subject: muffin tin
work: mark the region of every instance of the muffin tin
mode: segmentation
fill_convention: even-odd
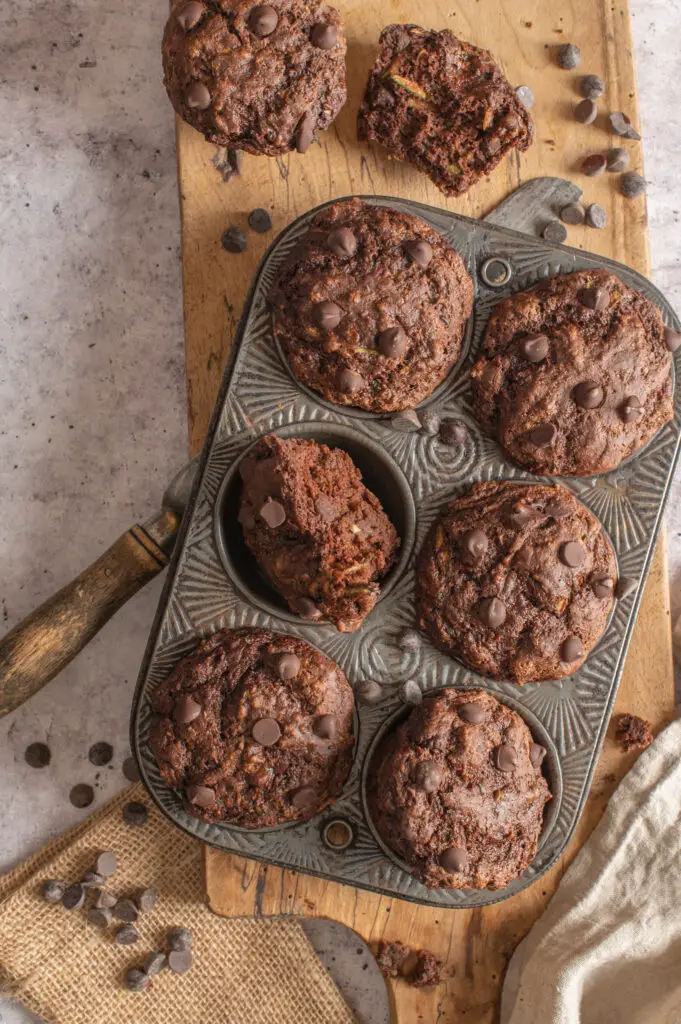
[[[374,196],[360,198],[421,217],[444,236],[462,256],[475,282],[476,296],[460,362],[422,406],[466,423],[469,438],[464,446],[447,447],[431,436],[395,432],[388,417],[331,404],[295,382],[275,341],[265,296],[281,264],[320,207],[306,213],[281,233],[263,259],[252,286],[232,349],[203,455],[202,466],[182,528],[137,683],[131,721],[132,742],[147,791],[172,822],[200,840],[233,853],[427,905],[466,908],[494,903],[525,889],[563,853],[582,810],[613,703],[679,450],[681,396],[674,387],[674,420],[616,471],[590,478],[540,478],[564,485],[598,517],[612,541],[621,575],[637,583],[626,596],[616,602],[606,632],[583,666],[574,675],[559,681],[518,686],[483,678],[431,646],[424,636],[418,651],[404,651],[398,643],[403,630],[414,625],[414,556],[441,505],[481,480],[537,480],[507,461],[498,445],[481,432],[470,412],[469,369],[480,346],[489,313],[500,298],[555,274],[600,267],[610,270],[661,308],[665,323],[679,330],[679,324],[667,300],[647,279],[618,263],[408,200]],[[376,706],[357,705],[355,762],[340,798],[312,821],[256,831],[199,821],[186,813],[178,794],[162,782],[149,747],[150,696],[157,685],[202,637],[221,628],[259,627],[304,638],[340,664],[353,685],[367,678],[381,683],[385,698]],[[524,875],[502,890],[427,890],[378,838],[366,812],[366,775],[369,759],[382,735],[405,713],[401,684],[414,679],[424,693],[448,686],[488,690],[519,713],[548,753],[545,763],[552,792],[537,856]],[[290,612],[259,571],[242,538],[235,514],[239,488],[238,461],[260,435],[273,431],[283,436],[302,436],[346,449],[361,469],[367,486],[377,494],[402,537],[401,558],[384,582],[379,602],[358,632],[343,635],[329,625],[306,622]]]

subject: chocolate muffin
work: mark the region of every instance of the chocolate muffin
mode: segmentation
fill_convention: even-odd
[[[429,31],[414,25],[393,24],[384,29],[380,38],[380,52],[369,76],[358,120],[359,139],[375,141],[384,146],[392,157],[407,161],[422,171],[448,196],[465,193],[476,181],[490,173],[511,149],[526,150],[533,140],[533,128],[530,116],[488,51],[457,39],[449,30]]]
[[[295,149],[304,153],[320,132],[330,125],[346,101],[345,57],[346,43],[338,10],[319,0],[274,0],[273,4],[257,5],[250,0],[182,0],[173,6],[163,37],[164,83],[177,114],[199,131],[210,142],[255,154],[275,155]]]
[[[311,818],[339,795],[351,766],[353,742],[353,693],[338,665],[301,639],[254,629],[225,630],[202,641],[191,655],[180,662],[153,694],[152,705],[158,719],[152,730],[151,747],[164,782],[182,791],[187,811],[208,822],[226,822],[246,828],[261,828]]]
[[[616,579],[616,556],[597,519],[564,488],[541,485],[491,482],[474,485],[468,494],[444,506],[428,534],[418,558],[416,595],[419,626],[439,648],[487,677],[519,683],[563,678],[577,670],[603,634],[611,607]]]
[[[473,305],[473,284],[460,256],[424,221],[388,208],[354,200],[332,204],[320,212],[282,270],[270,294],[275,318],[275,331],[296,378],[331,401],[381,413],[413,407],[431,394],[459,358],[466,323]]]
[[[482,355],[471,370],[474,412],[484,427],[497,438],[510,458],[536,474],[589,475],[611,470],[644,445],[673,415],[670,353],[660,311],[649,300],[603,269],[554,276],[534,287],[501,301],[490,316]]]
[[[239,517],[247,544],[265,574],[294,611],[310,621],[328,620],[342,632],[356,631],[379,598],[379,582],[394,562],[400,541],[378,498],[363,485],[360,472],[346,452],[303,438],[282,439],[270,433],[241,461],[240,470],[243,483]]]
[[[369,804],[373,823],[387,846],[412,867],[414,876],[430,888],[496,889],[505,887],[524,872],[536,854],[543,821],[545,803],[552,798],[541,767],[546,751],[534,739],[520,716],[484,691],[446,691],[425,699],[380,747],[370,767]]]

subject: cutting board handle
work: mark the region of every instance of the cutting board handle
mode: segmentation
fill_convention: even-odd
[[[45,685],[71,661],[124,603],[164,568],[169,558],[141,526],[134,526],[120,537],[105,553],[76,578],[11,630],[0,642],[0,718],[14,710]]]

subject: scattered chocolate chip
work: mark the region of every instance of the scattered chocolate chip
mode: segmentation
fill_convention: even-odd
[[[322,618],[322,613],[312,600],[306,597],[297,597],[292,603],[295,611],[303,618],[310,621],[317,621]]]
[[[461,552],[463,560],[469,563],[475,563],[482,559],[486,553],[489,545],[488,539],[485,533],[478,527],[465,533],[462,538],[460,544]]]
[[[112,914],[112,910],[108,908],[99,908],[95,906],[88,909],[87,916],[87,920],[98,927],[105,928],[111,924],[113,916]]]
[[[230,227],[223,232],[221,242],[223,249],[231,253],[241,253],[245,251],[247,247],[247,237],[244,231],[235,227]]]
[[[421,690],[417,683],[413,680],[407,680],[400,686],[400,696],[403,702],[415,706],[422,704],[423,695]]]
[[[586,553],[583,547],[580,543],[574,541],[570,541],[562,544],[559,550],[559,559],[565,565],[571,568],[575,568],[582,564],[585,558]]]
[[[459,447],[465,444],[468,438],[468,430],[464,423],[460,421],[452,419],[444,419],[441,424],[439,429],[438,436],[440,442],[447,446],[454,447]]]
[[[272,34],[276,28],[279,20],[278,12],[271,5],[258,5],[252,9],[247,20],[248,27],[253,34],[260,38],[266,37]]]
[[[630,199],[637,198],[645,194],[647,184],[644,178],[640,175],[634,172],[626,172],[620,179],[620,190],[623,196]]]
[[[157,900],[157,890],[153,887],[148,887],[143,889],[137,894],[135,902],[140,912],[147,913],[153,909]]]
[[[572,395],[576,405],[586,410],[590,410],[598,408],[602,404],[604,397],[603,389],[594,381],[588,380],[579,383],[573,389]]]
[[[515,749],[511,744],[504,743],[496,749],[496,766],[500,772],[509,773],[515,771],[517,764],[517,753]]]
[[[361,375],[348,369],[343,369],[339,374],[337,380],[337,385],[340,392],[344,394],[352,394],[357,392],[364,387],[364,381]]]
[[[503,602],[495,597],[482,600],[478,607],[477,614],[479,619],[483,625],[495,630],[501,627],[504,623],[506,619],[506,608]]]
[[[256,208],[248,214],[248,224],[251,229],[257,233],[265,233],[272,229],[272,220],[268,211],[262,208]]]
[[[427,268],[433,257],[433,252],[432,247],[427,241],[420,239],[406,241],[403,245],[403,249],[410,259],[418,266],[423,269]]]
[[[146,824],[148,819],[148,811],[144,804],[137,802],[130,802],[124,806],[122,814],[124,822],[132,826],[142,826]]]
[[[442,768],[434,761],[430,760],[426,760],[419,763],[416,768],[414,775],[416,786],[423,791],[429,794],[437,791],[442,783],[443,775]]]
[[[291,652],[275,652],[267,655],[266,661],[268,666],[274,671],[281,680],[288,681],[297,677],[301,669],[301,662],[297,655]]]
[[[520,85],[522,86],[517,87],[515,91],[516,97],[519,101],[526,109],[530,109],[534,106],[535,100],[534,94],[528,86]]]
[[[114,751],[112,745],[105,741],[101,741],[92,745],[88,752],[88,758],[92,764],[99,767],[107,765],[112,760]]]
[[[612,112],[609,116],[609,120],[612,130],[620,136],[635,140],[641,140],[640,134],[635,130],[629,117],[622,112]]]
[[[208,809],[214,806],[217,800],[215,792],[213,788],[197,784],[188,784],[186,791],[186,795],[189,802],[194,805],[202,809]]]
[[[298,153],[303,154],[309,149],[314,140],[314,136],[316,125],[316,120],[313,112],[307,111],[301,119],[298,125],[296,133],[296,149]]]
[[[416,630],[407,627],[400,635],[399,642],[399,647],[406,652],[413,653],[421,649],[422,643],[421,634]]]
[[[557,520],[563,519],[569,514],[570,510],[565,503],[555,499],[551,499],[545,503],[544,510],[546,515]]]
[[[573,202],[563,207],[560,212],[560,217],[563,222],[569,225],[575,226],[584,224],[586,214],[585,210],[581,203]]]
[[[618,580],[615,587],[615,595],[618,599],[622,599],[633,593],[637,588],[638,582],[636,579],[626,576],[621,576]]]
[[[126,923],[136,923],[138,916],[138,910],[134,903],[131,899],[122,899],[117,902],[113,908],[113,914],[117,919]]]
[[[607,224],[607,214],[604,207],[597,203],[589,204],[586,213],[586,222],[588,226],[599,230],[604,228]]]
[[[49,903],[57,903],[62,901],[66,888],[66,883],[52,879],[48,879],[41,884],[40,891],[40,895],[43,900]]]
[[[80,909],[84,904],[86,891],[80,883],[73,883],[66,888],[62,897],[62,903],[66,910]]]
[[[624,148],[618,147],[614,147],[609,150],[606,157],[606,167],[609,172],[616,173],[625,171],[629,164],[630,160],[629,154]]]
[[[157,975],[163,971],[167,965],[167,957],[164,953],[158,952],[151,952],[146,958],[143,965],[143,970],[149,978]]]
[[[614,586],[614,582],[612,578],[605,576],[596,576],[591,581],[591,588],[595,596],[599,599],[605,599],[613,597]]]
[[[328,331],[336,328],[343,318],[343,310],[335,303],[328,300],[317,302],[312,308],[311,313],[311,319],[316,326]]]
[[[673,353],[681,346],[681,333],[678,332],[669,327],[664,327],[664,342],[669,351]]]
[[[319,22],[313,26],[310,35],[310,41],[316,47],[322,50],[328,50],[334,47],[337,41],[337,31],[335,26],[331,24],[323,22]]]
[[[397,325],[386,329],[379,333],[377,341],[378,348],[382,355],[391,359],[398,359],[402,357],[407,350],[409,341],[405,332],[401,326]]]
[[[81,881],[81,885],[87,889],[101,889],[105,884],[105,877],[96,871],[86,871]]]
[[[73,806],[81,809],[91,805],[94,799],[94,791],[93,787],[87,784],[77,784],[70,790],[69,799]]]
[[[193,935],[187,928],[181,927],[174,927],[169,930],[167,937],[168,946],[171,951],[185,951],[193,948]]]
[[[184,974],[192,967],[192,954],[190,949],[183,950],[174,950],[169,953],[168,958],[168,966],[173,973],[178,974]]]
[[[559,67],[565,70],[572,70],[579,66],[581,62],[581,51],[577,46],[571,43],[567,43],[561,45],[556,48],[556,61]]]
[[[405,433],[413,433],[421,431],[421,422],[418,415],[414,409],[406,409],[395,413],[391,418],[391,425],[395,431]]]
[[[586,98],[592,100],[597,99],[603,95],[605,91],[605,85],[602,79],[596,75],[586,75],[581,79],[579,87],[581,95]]]
[[[562,661],[566,663],[571,663],[581,659],[584,655],[584,650],[581,642],[577,636],[570,636],[563,641],[560,650],[560,656]]]
[[[182,6],[177,16],[177,20],[181,27],[186,32],[191,31],[200,21],[204,13],[205,9],[204,5],[196,0],[190,0],[190,2]]]
[[[581,169],[584,174],[591,177],[600,176],[605,170],[607,162],[605,156],[598,154],[593,154],[584,159],[581,165]]]
[[[529,433],[529,439],[531,443],[537,447],[546,447],[550,445],[556,434],[556,427],[551,423],[546,423],[533,428]]]
[[[261,745],[267,747],[272,746],[277,743],[281,736],[281,729],[277,721],[271,718],[262,718],[255,722],[252,729],[252,736],[255,741]]]
[[[600,287],[588,287],[579,290],[577,297],[580,303],[587,308],[600,312],[607,310],[610,305],[610,294],[608,289]]]
[[[210,92],[204,83],[199,81],[193,81],[188,86],[185,92],[185,101],[188,108],[199,110],[205,110],[209,108],[212,102]]]
[[[440,854],[439,861],[440,865],[447,871],[453,873],[458,873],[464,871],[468,865],[469,861],[468,855],[464,849],[453,846],[446,849]]]
[[[36,742],[31,744],[26,748],[24,756],[27,764],[32,768],[41,769],[49,765],[51,760],[51,752],[49,748],[46,744],[40,742]]]
[[[537,363],[543,360],[547,355],[549,351],[549,341],[546,335],[538,333],[533,333],[527,335],[520,340],[518,347],[519,352],[522,357],[529,362],[533,363]]]
[[[520,529],[538,518],[538,514],[535,508],[519,503],[509,507],[506,513],[506,519],[509,524],[516,529]]]
[[[456,710],[460,718],[471,724],[479,724],[483,722],[487,716],[485,709],[479,704],[472,702],[465,702],[460,704],[456,705]]]
[[[348,258],[354,256],[357,250],[357,239],[351,230],[346,227],[342,227],[331,230],[326,240],[327,248],[335,255],[342,258]]]
[[[538,767],[542,763],[547,751],[543,746],[535,743],[530,744],[529,752],[530,760],[533,766]]]
[[[528,545],[523,545],[523,547],[518,550],[514,558],[514,566],[524,569],[529,569],[532,563],[532,555],[533,549]]]
[[[113,908],[118,901],[117,897],[112,893],[104,891],[99,892],[94,905],[96,909],[105,909],[109,910]]]
[[[313,724],[313,730],[315,734],[321,738],[332,741],[336,739],[339,733],[339,723],[337,717],[332,714],[323,714],[316,717]]]
[[[378,704],[383,698],[383,690],[378,682],[371,680],[363,680],[356,685],[355,690],[355,694],[360,703],[365,704],[370,706]]]
[[[136,760],[133,756],[130,756],[124,760],[122,767],[122,771],[125,778],[132,783],[139,781],[140,777],[139,771]]]
[[[286,519],[286,513],[282,504],[275,500],[268,498],[259,511],[259,516],[269,528],[276,529],[282,525]]]
[[[126,973],[126,986],[128,990],[135,992],[140,992],[146,990],[150,983],[150,978],[144,970],[136,967],[131,967]]]
[[[421,430],[423,434],[430,436],[434,436],[439,432],[441,421],[440,415],[436,412],[432,410],[425,410],[418,413],[421,426]]]
[[[597,104],[591,98],[585,98],[575,106],[574,114],[575,120],[583,124],[592,124],[596,119],[598,112]]]
[[[319,801],[319,795],[317,790],[311,786],[302,786],[293,793],[291,800],[293,806],[299,809],[306,809],[314,806]]]
[[[174,721],[179,724],[189,724],[200,716],[202,712],[202,706],[187,694],[181,696],[177,699],[173,713]]]
[[[628,396],[620,404],[617,411],[621,419],[626,423],[632,422],[640,418],[643,412],[643,408],[640,401],[637,396]]]
[[[114,938],[115,944],[125,946],[132,945],[138,942],[140,937],[134,925],[130,924],[124,924],[117,929]]]
[[[559,220],[555,219],[548,222],[545,226],[542,232],[542,237],[546,240],[554,244],[563,244],[567,238],[567,231],[564,225]]]

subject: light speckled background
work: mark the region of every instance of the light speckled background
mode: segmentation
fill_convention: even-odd
[[[17,0],[0,8],[0,629],[9,628],[81,569],[131,523],[152,513],[169,478],[186,456],[180,266],[173,119],[161,83],[158,48],[166,4],[128,6],[119,0],[102,5],[94,0]],[[70,787],[81,780],[96,784],[99,804],[124,783],[119,767],[126,753],[129,700],[160,588],[158,581],[130,603],[65,673],[22,709],[0,722],[0,870],[84,816],[67,802]],[[681,110],[670,84],[681,80],[681,0],[632,0],[646,166],[654,280],[681,310],[681,265],[677,258],[681,196]],[[669,529],[673,582],[681,570],[681,487],[671,501]],[[24,747],[33,740],[48,741],[54,754],[51,771],[33,771],[23,762]],[[96,770],[86,760],[90,743],[107,738],[117,750],[112,769]],[[681,597],[673,593],[674,616],[681,612]]]

